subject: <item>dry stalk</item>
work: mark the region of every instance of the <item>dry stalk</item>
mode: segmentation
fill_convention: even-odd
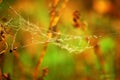
[[[0,54],[6,53],[8,49],[8,45],[6,41],[7,35],[6,31],[3,25],[1,23],[0,28],[0,41],[4,43],[5,45],[5,50],[4,48],[1,52],[0,50]]]
[[[99,45],[97,43],[96,46],[94,48],[96,54],[99,60],[101,65],[102,73],[104,76],[106,75],[106,71],[104,70],[105,62],[104,58],[100,49]],[[104,80],[107,80],[106,77],[104,77]]]
[[[23,65],[20,60],[20,56],[17,50],[18,46],[17,43],[13,43],[11,49],[10,48],[9,53],[12,53],[14,57],[17,62],[19,68],[21,72],[21,74],[24,74],[24,69]],[[13,40],[14,40],[14,36],[12,35],[10,35],[12,39]],[[23,78],[22,76],[21,78]]]
[[[62,7],[61,5],[61,9],[57,12],[56,13],[56,8],[59,2],[59,0],[54,0],[53,5],[52,12],[51,10],[50,17],[51,15],[50,20],[50,24],[48,30],[46,43],[45,41],[44,46],[40,56],[37,64],[34,71],[33,76],[33,80],[37,80],[37,79],[39,72],[39,68],[41,65],[44,57],[46,53],[46,52],[49,42],[47,41],[53,37],[53,31],[54,33],[56,30],[54,29],[57,29],[57,25],[62,13],[61,12],[65,7],[67,2],[69,1],[67,0],[64,1]],[[55,30],[55,31],[54,31],[54,30]]]

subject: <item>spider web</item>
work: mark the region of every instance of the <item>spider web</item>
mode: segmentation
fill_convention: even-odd
[[[31,33],[31,43],[22,45],[19,47],[24,48],[34,44],[44,44],[46,42],[48,29],[49,28],[41,27],[38,25],[33,23],[28,20],[27,20],[20,15],[16,10],[11,7],[10,8],[16,16],[12,17],[7,23],[4,24],[13,28],[12,29],[14,30],[14,35],[13,40],[11,44],[11,49],[15,48],[14,47],[14,45],[16,41],[19,31],[24,31],[29,33],[30,35]],[[66,50],[70,53],[76,53],[74,52],[81,53],[86,50],[90,48],[92,48],[95,46],[91,46],[90,43],[90,38],[99,38],[102,36],[90,35],[87,37],[88,36],[80,35],[81,36],[67,34],[63,33],[53,32],[55,34],[60,35],[60,37],[56,39],[57,38],[51,38],[47,41],[50,43],[55,45],[64,50]],[[86,36],[88,39],[89,40],[86,40]],[[37,40],[36,38],[37,36]]]

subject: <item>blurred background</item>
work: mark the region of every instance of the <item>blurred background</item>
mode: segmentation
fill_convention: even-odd
[[[44,44],[47,38],[47,33],[50,26],[51,20],[51,13],[50,15],[52,9],[56,11],[56,15],[59,19],[57,25],[57,32],[55,29],[55,33],[60,33],[59,39],[63,40],[60,42],[55,41],[53,37],[52,40],[47,46],[47,50],[45,51],[45,55],[43,59],[42,64],[39,68],[38,80],[120,80],[120,61],[119,63],[120,57],[120,29],[120,0],[65,0],[0,0],[0,24],[1,26],[0,31],[5,30],[5,37],[2,36],[2,32],[0,32],[0,52],[5,51],[5,52],[0,54],[0,80],[9,80],[8,77],[12,80],[32,80],[33,78],[34,69],[36,66],[44,46]],[[54,1],[55,1],[58,7],[53,6]],[[80,15],[73,14],[76,10]],[[61,11],[61,6],[66,6]],[[47,74],[43,77],[44,72]],[[87,47],[92,46],[91,49]],[[76,16],[80,16],[77,19]],[[67,1],[67,3],[64,2]],[[15,54],[14,51],[12,51],[15,50]],[[57,2],[58,1],[58,5]]]

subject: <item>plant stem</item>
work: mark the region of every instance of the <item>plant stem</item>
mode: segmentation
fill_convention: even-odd
[[[54,0],[53,5],[53,6],[50,16],[51,16],[50,19],[50,24],[48,30],[46,43],[45,41],[43,49],[42,51],[37,64],[34,71],[33,76],[33,80],[37,80],[37,77],[39,73],[39,68],[41,65],[43,60],[46,53],[46,52],[49,42],[47,41],[53,37],[53,32],[55,32],[53,28],[57,29],[57,25],[59,20],[60,19],[62,10],[65,8],[66,4],[68,1],[69,0],[65,0],[63,4],[58,12],[56,12],[56,8],[59,2],[59,0]]]

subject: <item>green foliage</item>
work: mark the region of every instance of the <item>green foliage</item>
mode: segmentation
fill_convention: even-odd
[[[103,39],[100,40],[100,46],[103,53],[108,53],[106,52],[114,51],[115,47],[115,44],[113,39],[109,37],[105,37],[107,38],[104,37]]]

